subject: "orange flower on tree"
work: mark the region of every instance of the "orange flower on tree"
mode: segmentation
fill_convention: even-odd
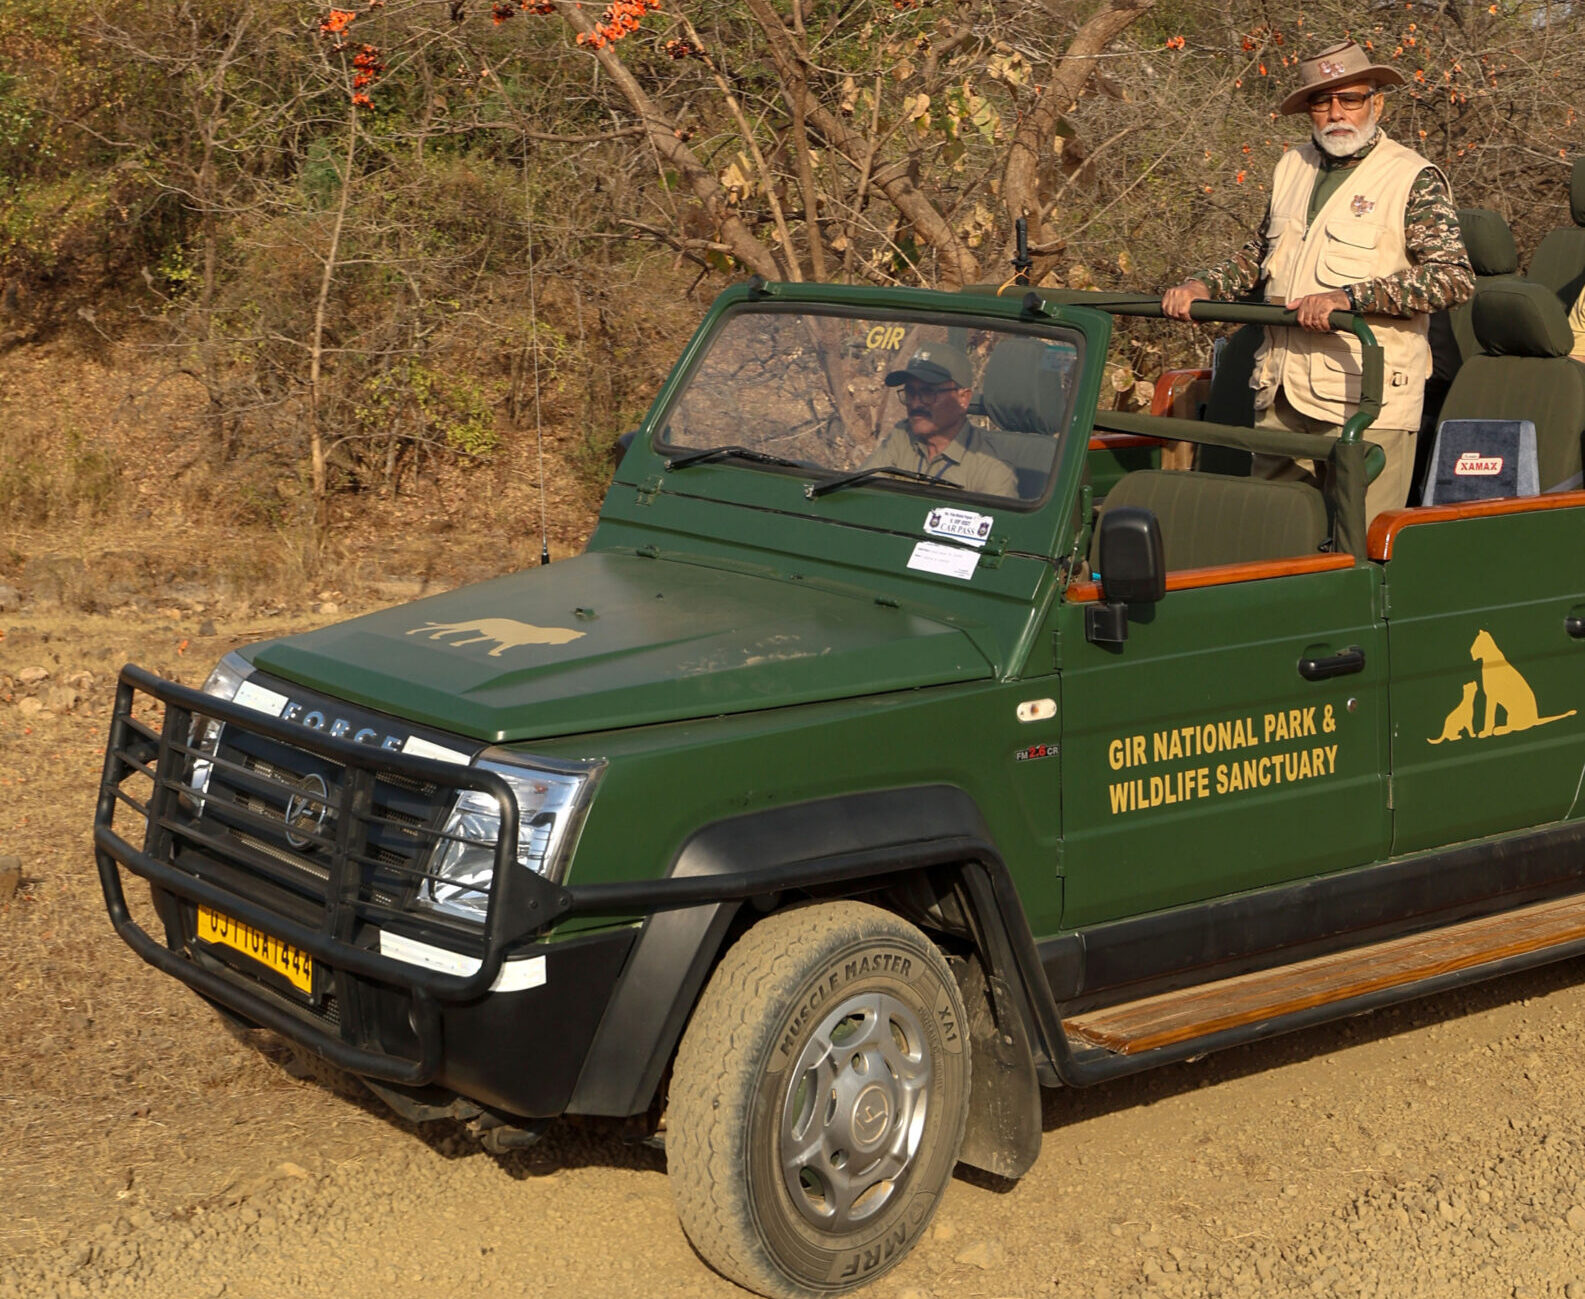
[[[642,19],[648,11],[661,9],[660,0],[612,0],[591,33],[579,33],[575,43],[585,44],[596,50],[600,49],[638,30]]]
[[[385,65],[378,60],[378,48],[365,44],[353,59],[354,76],[353,85],[355,89],[361,89],[372,84],[385,69]]]
[[[334,35],[343,32],[357,16],[355,11],[336,9],[332,9],[327,18],[320,24],[320,33],[328,35]]]

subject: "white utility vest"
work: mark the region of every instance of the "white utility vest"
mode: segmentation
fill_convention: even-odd
[[[1332,291],[1411,268],[1403,228],[1409,192],[1420,171],[1434,164],[1379,132],[1374,148],[1353,168],[1310,223],[1307,210],[1321,168],[1321,153],[1312,140],[1283,154],[1275,169],[1264,271],[1266,300],[1283,305],[1309,294]],[[1362,345],[1353,334],[1321,333],[1295,328],[1267,328],[1251,380],[1257,410],[1269,409],[1280,385],[1290,405],[1305,415],[1339,425],[1358,407],[1362,370]],[[1407,319],[1371,314],[1367,322],[1384,351],[1383,410],[1374,423],[1381,428],[1416,429],[1420,422],[1425,383],[1431,372],[1427,314],[1419,313]]]

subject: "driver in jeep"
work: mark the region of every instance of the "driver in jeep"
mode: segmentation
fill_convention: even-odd
[[[861,469],[893,468],[911,471],[977,493],[1013,497],[1018,495],[1016,477],[1011,467],[983,448],[983,435],[967,417],[972,390],[972,371],[965,352],[948,343],[921,343],[903,368],[887,373],[884,383],[896,391],[906,413],[862,464]]]

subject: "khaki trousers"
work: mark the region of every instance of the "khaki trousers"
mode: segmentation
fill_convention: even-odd
[[[1373,425],[1364,430],[1363,439],[1381,446],[1387,461],[1382,472],[1368,487],[1365,512],[1367,524],[1380,512],[1406,505],[1414,465],[1416,430],[1378,428]],[[1308,416],[1292,407],[1280,388],[1272,406],[1257,414],[1256,427],[1335,437],[1340,435],[1342,426]],[[1303,481],[1324,490],[1327,466],[1310,460],[1263,454],[1255,454],[1250,476],[1275,481]]]

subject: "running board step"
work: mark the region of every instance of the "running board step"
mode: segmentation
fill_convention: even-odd
[[[1177,1044],[1355,998],[1502,961],[1585,938],[1585,895],[1576,895],[1435,930],[1083,1013],[1062,1022],[1069,1037],[1126,1056]]]

